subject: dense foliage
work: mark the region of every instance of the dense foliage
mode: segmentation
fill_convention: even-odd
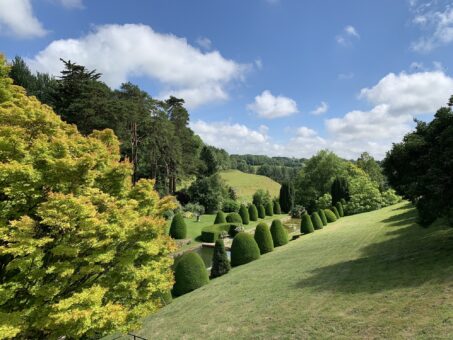
[[[272,236],[274,247],[278,247],[284,245],[288,243],[288,234],[286,230],[283,226],[281,221],[277,219],[273,220],[271,225],[270,230]]]
[[[173,293],[176,297],[190,292],[196,289],[201,287],[209,282],[208,274],[203,261],[201,257],[196,253],[192,252],[188,252],[181,256],[181,259],[178,260],[175,269],[175,283],[173,289]]]
[[[289,213],[293,207],[294,205],[294,187],[292,183],[290,182],[283,182],[281,188],[280,187],[279,201],[281,209],[281,211],[285,213]]]
[[[242,224],[243,222],[241,215],[238,213],[236,213],[232,212],[234,213],[229,213],[226,217],[226,221],[230,223],[237,223]]]
[[[324,227],[325,226],[328,224],[326,216],[324,209],[320,209],[318,212],[318,214],[320,217]]]
[[[280,214],[282,213],[280,205],[278,201],[276,200],[274,200],[273,203],[273,213],[276,214]]]
[[[255,229],[254,238],[260,250],[260,254],[264,254],[270,252],[274,250],[273,240],[269,228],[267,224],[263,222],[260,222]]]
[[[265,209],[263,205],[259,205],[257,206],[258,212],[258,216],[260,219],[264,219],[266,215]]]
[[[242,220],[242,223],[246,225],[248,225],[250,221],[249,213],[247,207],[245,205],[241,205],[239,210],[239,214]]]
[[[208,177],[201,177],[192,183],[188,190],[191,202],[196,202],[204,206],[207,213],[212,214],[221,209],[223,205],[224,200],[229,199],[228,189],[223,181],[217,173],[213,175]]]
[[[323,228],[323,223],[318,213],[317,212],[313,212],[311,216],[311,221],[312,219],[313,226],[315,230],[318,230]]]
[[[273,211],[273,205],[272,201],[270,201],[266,203],[265,208],[265,212],[266,216],[273,216],[274,212]]]
[[[218,211],[215,218],[214,224],[219,224],[226,223],[226,220],[225,215],[222,211]]]
[[[257,207],[261,205],[265,206],[267,203],[271,202],[271,197],[269,191],[266,191],[262,189],[260,189],[256,191],[253,196],[253,205],[254,203]]]
[[[335,214],[332,210],[328,209],[324,209],[324,211],[326,218],[327,222],[330,223],[334,222],[338,219],[337,218]]]
[[[335,215],[338,220],[340,217],[340,215],[338,210],[334,205],[331,209]]]
[[[231,248],[231,266],[237,266],[242,265],[258,259],[260,256],[260,250],[253,236],[249,234],[244,232],[240,232],[234,237]]]
[[[170,229],[169,232],[170,236],[175,239],[185,239],[187,235],[187,227],[184,219],[181,213],[176,213],[178,214],[175,214],[171,223]]]
[[[339,200],[335,205],[336,208],[338,212],[340,217],[344,217],[344,211],[342,203]]]
[[[332,181],[331,192],[332,200],[331,204],[334,205],[338,202],[343,199],[347,201],[350,199],[349,188],[348,182],[346,178],[337,176],[333,182]]]
[[[257,221],[258,219],[258,211],[257,207],[253,204],[250,204],[248,208],[249,216],[249,220],[252,221]]]
[[[300,230],[302,234],[306,234],[313,233],[314,231],[314,229],[310,215],[309,215],[306,213],[302,215],[301,221],[301,225]]]
[[[231,267],[230,262],[226,253],[224,243],[222,239],[216,240],[213,254],[212,265],[210,276],[211,279],[221,276],[229,272]]]

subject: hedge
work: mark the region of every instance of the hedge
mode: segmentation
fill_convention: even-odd
[[[222,232],[227,232],[229,235],[234,237],[236,233],[235,234],[234,229],[239,228],[243,225],[236,223],[225,223],[223,224],[217,224],[209,226],[202,228],[200,238],[202,242],[210,243],[214,243],[219,237]]]
[[[227,254],[225,250],[224,243],[222,239],[216,240],[213,254],[212,265],[210,276],[211,279],[222,276],[230,271],[231,267]]]
[[[318,230],[323,228],[323,223],[318,213],[317,212],[313,212],[311,216],[311,221],[312,219],[313,226],[315,230]]]
[[[264,219],[266,215],[264,206],[262,205],[260,205],[257,207],[258,211],[258,216],[260,219]]]
[[[324,209],[324,210],[326,217],[328,223],[335,222],[337,220],[336,216],[332,210],[328,209]]]
[[[239,214],[242,220],[242,223],[246,225],[248,225],[250,220],[249,215],[249,214],[248,210],[245,205],[241,205],[239,210]]]
[[[254,238],[250,234],[243,232],[237,234],[233,240],[231,248],[231,266],[237,266],[242,265],[260,258],[260,250]]]
[[[219,224],[226,223],[226,220],[224,212],[220,211],[218,211],[215,219],[214,224]]]
[[[226,221],[230,223],[238,223],[242,224],[243,222],[241,217],[238,213],[232,212],[233,213],[229,213],[226,217]]]
[[[318,212],[319,215],[323,224],[323,226],[327,226],[328,222],[324,211],[323,209],[320,209]]]
[[[273,207],[272,202],[268,202],[267,204],[266,202],[265,209],[265,215],[269,216],[273,216]]]
[[[175,283],[173,289],[173,295],[178,296],[185,294],[194,290],[208,283],[209,281],[208,273],[206,269],[205,265],[202,259],[198,253],[190,252],[183,255],[176,265],[175,270]]]
[[[283,226],[280,220],[276,219],[277,220],[273,220],[270,228],[270,232],[273,240],[274,247],[278,247],[284,245],[288,243],[288,234],[286,230]]]
[[[274,201],[273,206],[273,210],[274,214],[279,214],[283,213],[281,211],[280,203],[278,201]]]
[[[342,203],[340,201],[336,203],[336,207],[338,211],[340,217],[344,217],[344,211]]]
[[[307,234],[312,233],[314,232],[314,228],[311,220],[310,215],[307,214],[309,213],[306,213],[302,215],[301,222],[301,226],[300,230],[302,234]]]
[[[255,229],[254,238],[260,250],[260,254],[264,254],[270,252],[274,250],[273,240],[269,228],[267,224],[263,222],[260,222]]]
[[[186,224],[183,217],[180,213],[176,213],[178,214],[175,214],[172,220],[169,232],[169,234],[172,238],[177,239],[185,239],[187,234],[187,229]]]
[[[258,219],[258,210],[254,204],[250,204],[248,208],[249,216],[249,220],[252,221],[257,221]]]
[[[333,211],[337,219],[341,218],[340,217],[340,215],[336,207],[334,205],[331,210]]]

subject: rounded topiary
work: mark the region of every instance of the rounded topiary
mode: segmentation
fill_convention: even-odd
[[[220,211],[218,211],[216,215],[216,217],[214,223],[215,224],[221,224],[226,223],[226,220],[224,212]]]
[[[243,232],[236,234],[233,240],[231,247],[231,266],[237,266],[248,263],[257,259],[260,257],[260,250],[254,238],[250,234]]]
[[[258,211],[258,216],[260,219],[264,219],[266,215],[264,206],[262,205],[260,205],[257,207]]]
[[[173,218],[171,224],[169,234],[172,238],[177,239],[185,239],[187,234],[187,229],[186,224],[183,217],[180,213],[177,213]]]
[[[178,296],[185,294],[194,290],[208,283],[209,281],[208,273],[206,269],[205,265],[201,257],[197,253],[191,252],[183,255],[177,263],[175,267],[175,283],[173,289],[173,295]]]
[[[281,210],[280,203],[278,201],[274,201],[273,204],[273,210],[274,214],[281,214]]]
[[[242,223],[246,225],[249,224],[250,219],[249,218],[249,214],[248,210],[245,205],[241,205],[239,210],[239,214],[242,220]]]
[[[273,207],[272,202],[267,202],[265,206],[265,215],[269,216],[273,216]]]
[[[254,204],[250,204],[248,208],[249,216],[249,220],[252,221],[257,221],[258,219],[258,210]]]
[[[327,226],[328,222],[324,211],[323,209],[320,209],[318,212],[319,215],[323,224],[323,226]]]
[[[340,217],[344,217],[344,211],[342,203],[340,201],[336,203],[336,207],[338,211]]]
[[[221,276],[229,272],[231,268],[229,259],[225,250],[224,243],[222,239],[218,239],[215,243],[212,262],[212,266],[210,276],[211,279]]]
[[[243,221],[242,220],[241,216],[237,213],[229,213],[226,217],[226,221],[230,223],[238,223],[242,224]]]
[[[270,232],[273,240],[274,247],[276,247],[284,245],[288,243],[288,234],[286,230],[283,226],[280,220],[276,219],[277,220],[273,220],[270,228]]]
[[[255,240],[258,245],[261,254],[266,254],[264,253],[272,252],[274,249],[273,240],[269,228],[267,224],[263,222],[262,222],[257,225],[257,226],[255,230],[254,237]]]
[[[301,220],[301,227],[300,229],[302,234],[314,233],[314,228],[310,216],[306,213],[302,215]]]
[[[337,219],[341,218],[340,217],[340,215],[336,207],[335,206],[331,208],[333,209],[331,209],[334,213]]]
[[[328,223],[335,222],[337,220],[336,216],[332,210],[328,209],[324,209],[325,215]]]
[[[311,216],[311,221],[312,219],[313,226],[315,230],[318,230],[323,228],[323,223],[318,213],[317,212],[313,212]]]

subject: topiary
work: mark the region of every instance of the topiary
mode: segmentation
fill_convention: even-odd
[[[181,259],[177,263],[175,267],[175,283],[173,289],[173,295],[178,296],[185,294],[194,290],[208,283],[209,279],[207,271],[204,263],[202,259],[198,254],[193,252],[189,252],[181,256]]]
[[[213,255],[211,272],[210,277],[212,279],[223,275],[229,272],[231,266],[227,254],[225,250],[224,243],[222,239],[218,239],[215,244]]]
[[[241,205],[239,211],[239,215],[241,216],[242,222],[242,223],[246,225],[249,224],[249,213],[245,205]]]
[[[257,225],[257,226],[255,230],[254,237],[255,240],[258,245],[261,254],[266,254],[264,253],[272,252],[274,248],[272,236],[270,232],[269,228],[267,224],[263,222],[262,222]]]
[[[214,224],[221,224],[226,223],[226,220],[224,212],[220,211],[218,211],[215,219]]]
[[[320,209],[318,212],[319,215],[323,224],[323,226],[327,226],[328,222],[325,214],[324,209]]]
[[[336,208],[338,212],[340,217],[344,217],[344,211],[342,203],[339,200],[336,204]]]
[[[340,217],[340,216],[339,212],[335,206],[333,206],[331,210],[333,211],[337,219],[341,218]]]
[[[323,223],[318,213],[317,212],[313,212],[311,216],[311,221],[312,219],[313,226],[315,230],[318,230],[323,228]]]
[[[243,232],[236,234],[233,240],[231,248],[231,266],[237,266],[248,263],[257,259],[260,257],[260,250],[254,238],[250,234]]]
[[[172,238],[177,239],[185,239],[187,234],[187,229],[186,224],[183,217],[181,213],[177,213],[173,218],[172,222],[171,223],[169,234]]]
[[[267,202],[265,206],[265,215],[268,216],[273,216],[273,207],[272,202]]]
[[[264,219],[266,215],[264,206],[262,205],[260,205],[257,207],[258,211],[258,216],[260,219]]]
[[[274,214],[279,214],[283,213],[281,211],[280,203],[278,201],[274,201],[273,204],[273,210]]]
[[[288,234],[286,230],[283,226],[280,220],[276,219],[277,220],[273,220],[270,228],[270,232],[272,236],[274,247],[276,247],[284,245],[288,243]]]
[[[229,223],[238,223],[242,224],[243,222],[241,217],[238,213],[234,213],[233,211],[233,213],[229,213],[226,217],[226,221]]]
[[[258,219],[258,210],[254,204],[250,204],[248,209],[249,215],[249,220],[252,221],[257,221]]]
[[[307,234],[312,233],[314,232],[314,228],[310,216],[306,213],[302,215],[301,222],[301,227],[300,229],[302,234]]]
[[[328,209],[324,209],[325,215],[328,223],[335,222],[337,220],[336,216],[332,210]]]

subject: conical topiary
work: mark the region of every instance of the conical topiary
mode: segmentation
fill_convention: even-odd
[[[328,209],[324,209],[325,215],[328,223],[331,223],[336,221],[337,220],[336,216],[332,210]]]
[[[229,259],[225,250],[224,243],[222,239],[216,240],[213,255],[211,272],[210,277],[212,279],[223,275],[229,272],[230,268],[231,268]]]
[[[272,202],[267,202],[265,206],[265,215],[268,216],[273,216],[273,207]]]
[[[323,226],[327,226],[328,222],[324,211],[323,209],[320,209],[318,213],[320,217],[323,224]]]
[[[216,215],[216,217],[214,223],[215,224],[221,224],[226,223],[226,220],[224,212],[220,211],[218,211]]]
[[[273,210],[274,214],[280,214],[282,213],[281,210],[280,204],[276,199],[273,203]]]
[[[249,223],[249,214],[248,210],[245,205],[241,205],[239,211],[239,215],[241,216],[242,222],[243,224],[248,225]]]
[[[234,237],[231,248],[231,266],[237,266],[248,263],[257,259],[260,257],[260,250],[254,238],[249,234],[244,232],[240,232]]]
[[[302,215],[301,222],[301,233],[304,234],[312,233],[314,232],[314,228],[310,217],[308,214],[309,213],[306,213]]]
[[[344,217],[344,211],[342,203],[340,201],[336,203],[336,207],[338,211],[340,217]]]
[[[187,229],[186,224],[183,217],[180,213],[176,213],[178,214],[175,214],[171,223],[170,229],[169,233],[172,238],[177,239],[185,239],[187,234]]]
[[[202,259],[198,253],[190,252],[183,255],[181,259],[177,263],[175,269],[175,283],[173,289],[173,295],[178,296],[185,294],[194,290],[208,283],[209,279],[207,271],[204,263]]]
[[[252,221],[257,221],[258,219],[258,210],[254,204],[250,204],[248,209],[249,213],[249,220]]]
[[[271,226],[270,231],[272,236],[274,247],[278,247],[284,245],[288,243],[288,234],[286,230],[283,226],[280,220],[276,219],[277,220],[273,220]]]
[[[234,213],[229,213],[226,217],[226,221],[229,223],[237,223],[242,224],[243,221],[242,220],[241,216],[237,213],[236,213],[232,212]]]
[[[260,254],[264,254],[270,252],[274,250],[273,240],[269,228],[266,223],[262,222],[257,225],[257,226],[255,230],[254,237],[255,240],[260,250]]]
[[[260,219],[264,219],[266,215],[264,206],[262,205],[260,205],[257,207],[258,211],[258,216]]]
[[[311,221],[312,219],[313,226],[315,230],[318,230],[323,228],[323,224],[321,219],[318,213],[317,212],[313,212],[311,216]]]
[[[335,206],[330,210],[332,210],[338,220],[340,217],[340,215],[336,207]]]

